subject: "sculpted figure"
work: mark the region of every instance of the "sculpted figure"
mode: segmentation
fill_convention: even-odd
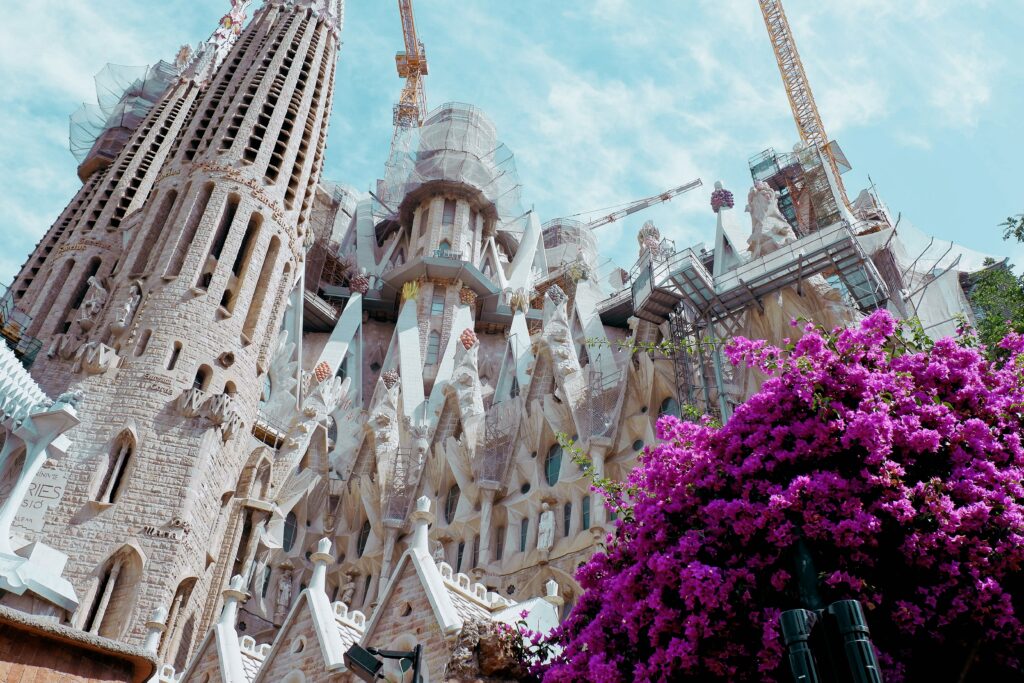
[[[752,234],[748,241],[748,248],[754,258],[764,256],[797,239],[789,223],[778,208],[778,193],[763,181],[756,181],[748,194],[747,212],[751,214],[752,226]]]
[[[102,310],[107,301],[109,294],[107,290],[103,287],[95,276],[91,276],[88,280],[89,288],[87,295],[79,310],[79,314],[77,321],[82,329],[87,331],[93,327],[96,318]]]
[[[278,583],[278,592],[275,617],[280,620],[284,618],[290,605],[290,601],[292,588],[292,569],[286,568],[283,572]]]
[[[127,325],[130,321],[141,298],[141,293],[137,286],[133,286],[129,297],[124,304],[121,311],[118,316],[117,323],[123,326]]]
[[[553,545],[554,541],[555,521],[555,516],[548,503],[544,502],[542,508],[538,529],[538,541],[537,545],[538,549],[543,550],[550,549]]]

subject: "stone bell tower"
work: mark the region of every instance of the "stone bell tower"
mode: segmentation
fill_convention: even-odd
[[[136,129],[114,142],[100,138],[80,173],[86,183],[37,248],[13,287],[20,308],[33,314],[32,333],[44,344],[32,374],[51,393],[83,389],[73,447],[59,466],[67,476],[66,493],[48,517],[40,537],[72,557],[66,573],[83,601],[71,625],[110,637],[141,643],[147,618],[157,607],[170,611],[161,652],[167,661],[183,660],[192,646],[210,587],[223,519],[246,458],[247,431],[256,413],[268,358],[304,257],[305,231],[323,162],[343,13],[343,0],[267,0],[243,31],[236,30],[248,1],[232,0],[233,9],[213,38],[194,53],[180,53],[174,79]]]

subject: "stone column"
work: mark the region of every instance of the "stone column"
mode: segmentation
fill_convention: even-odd
[[[607,453],[611,446],[610,439],[599,437],[591,438],[590,447],[590,456],[595,478],[603,478],[605,474],[605,462]],[[602,527],[606,524],[608,515],[603,495],[598,494],[593,497],[594,504],[591,505],[591,527]]]
[[[493,509],[493,504],[496,492],[492,489],[484,489],[482,491],[480,525],[480,546],[478,554],[478,563],[480,567],[484,567],[488,565],[491,560],[491,521]]]
[[[104,587],[104,591],[102,596],[89,632],[93,634],[98,634],[100,625],[103,621],[112,593],[117,581],[121,568],[121,559],[117,557],[111,569],[109,577]]]

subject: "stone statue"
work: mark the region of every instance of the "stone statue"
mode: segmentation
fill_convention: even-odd
[[[537,546],[539,550],[548,550],[553,546],[555,529],[555,516],[549,504],[543,502],[538,528],[538,539]]]
[[[340,593],[341,595],[341,602],[350,607],[353,599],[356,586],[353,575],[349,572],[343,573],[343,581]]]
[[[275,618],[279,621],[283,620],[287,613],[287,611],[290,606],[292,586],[292,571],[290,567],[284,567],[278,583],[278,591],[275,615]]]
[[[432,556],[435,563],[439,563],[445,561],[445,554],[443,545],[438,541],[432,541],[433,548],[432,552]]]
[[[791,226],[778,208],[778,193],[763,181],[756,181],[748,194],[748,203],[745,210],[751,214],[752,224],[752,234],[748,241],[748,247],[754,259],[763,256],[797,239]]]
[[[66,392],[60,395],[54,403],[52,407],[54,409],[58,409],[62,406],[67,406],[74,409],[77,409],[79,402],[84,399],[85,394],[83,390],[78,389],[72,391]]]
[[[93,327],[96,318],[102,310],[107,301],[109,294],[107,290],[103,287],[95,276],[91,276],[88,280],[89,288],[87,295],[84,302],[79,309],[79,315],[77,320],[82,330],[87,331]]]
[[[125,302],[117,318],[117,323],[123,327],[128,325],[142,296],[138,286],[133,286],[129,297]]]

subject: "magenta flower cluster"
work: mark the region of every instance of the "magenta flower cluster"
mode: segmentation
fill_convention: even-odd
[[[863,603],[887,681],[1021,681],[1024,655],[1024,450],[1020,438],[1024,405],[1024,341],[1015,335],[1002,341],[1009,358],[996,366],[966,339],[943,339],[930,348],[907,346],[890,315],[878,311],[853,328],[830,334],[808,327],[801,339],[783,350],[758,341],[736,339],[726,351],[730,361],[758,367],[772,377],[721,428],[663,417],[657,427],[663,443],[647,451],[631,478],[633,515],[620,522],[613,541],[578,572],[584,595],[553,638],[563,651],[541,671],[545,681],[788,681],[777,624],[780,611],[803,606],[795,557],[798,544],[809,551],[823,603],[852,597]]]
[[[718,213],[722,207],[730,209],[734,207],[734,197],[732,192],[723,188],[718,188],[712,192],[711,199],[711,206],[714,212]]]

